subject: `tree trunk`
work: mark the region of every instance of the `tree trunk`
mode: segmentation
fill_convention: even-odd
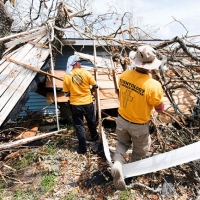
[[[11,28],[13,20],[11,16],[8,12],[5,6],[1,0],[0,3],[0,20],[1,18],[0,23],[0,38],[4,37],[8,35],[10,35],[11,31]],[[2,55],[5,50],[5,47],[3,42],[0,42],[0,60],[2,56]]]
[[[67,16],[65,12],[64,11],[64,5],[62,1],[57,8],[58,11],[57,14],[55,22],[55,25],[59,27],[60,28],[65,28],[66,26],[67,20]],[[54,39],[53,43],[53,46],[57,47],[56,48],[55,50],[54,48],[53,54],[53,58],[55,63],[55,59],[57,54],[57,49],[62,49],[62,47],[60,41],[61,41],[64,34],[64,33],[65,32],[54,29],[55,33],[55,36],[60,40]]]

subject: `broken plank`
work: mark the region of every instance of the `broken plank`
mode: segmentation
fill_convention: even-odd
[[[110,60],[110,59],[96,56],[95,60],[96,64],[95,62],[95,67],[99,68],[97,67],[108,68],[112,68],[112,66]],[[78,56],[87,60],[90,60],[94,65],[94,56],[78,52],[75,52],[75,55],[79,55]]]
[[[64,129],[60,130],[52,132],[47,133],[40,135],[35,136],[33,137],[22,139],[12,142],[3,144],[4,145],[0,145],[0,150],[10,149],[13,148],[18,147],[20,146],[34,141],[43,139],[49,137],[54,136],[56,134],[67,130],[68,129]]]
[[[115,88],[114,83],[113,81],[105,80],[98,80],[98,85],[100,90],[107,89],[111,89]]]
[[[62,81],[62,79],[59,79],[61,78],[55,76],[51,74],[41,70],[37,68],[30,65],[28,65],[24,63],[20,62],[10,58],[5,57],[5,59],[18,65],[20,65],[28,69],[35,71],[39,73],[41,73],[48,76]]]
[[[18,39],[16,39],[12,41],[5,43],[5,47],[8,48],[13,47],[11,46],[15,46],[19,44],[27,42],[28,40],[32,40],[39,37],[40,38],[44,36],[47,32],[47,30],[43,28],[43,29],[40,30],[34,33],[32,33],[23,37],[22,37]]]
[[[49,49],[49,46],[48,46],[44,44],[32,41],[28,41],[28,43],[35,45],[35,46],[44,48]]]
[[[39,124],[31,124],[28,128],[28,130],[24,131],[22,134],[22,138],[27,138],[32,137],[36,135],[38,131]]]

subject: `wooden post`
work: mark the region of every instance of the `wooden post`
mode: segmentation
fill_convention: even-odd
[[[56,116],[57,126],[58,132],[60,129],[58,114],[57,99],[56,89],[55,80],[56,79],[52,78],[53,86],[54,100],[55,107],[56,111]],[[51,41],[49,41],[50,56],[51,58],[51,67],[52,73],[54,76],[54,68],[53,57],[52,50]]]
[[[116,73],[114,65],[112,58],[113,57],[110,58],[112,69],[113,80],[115,88],[115,91],[117,94],[119,98],[119,90],[118,81],[116,75]]]
[[[100,133],[101,141],[102,139],[102,135],[101,137],[102,132],[101,123],[101,111],[100,104],[100,100],[99,95],[100,97],[99,92],[99,87],[98,87],[95,94],[96,103],[97,107],[98,115],[98,124],[99,122],[98,132]],[[94,49],[94,76],[97,83],[98,86],[98,73],[96,65],[96,51],[95,40],[93,41]]]

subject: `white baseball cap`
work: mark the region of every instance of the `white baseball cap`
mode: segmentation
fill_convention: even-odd
[[[66,73],[71,74],[73,66],[77,63],[75,62],[82,62],[83,60],[84,59],[80,59],[80,57],[76,55],[73,55],[69,57],[68,60],[66,68]]]

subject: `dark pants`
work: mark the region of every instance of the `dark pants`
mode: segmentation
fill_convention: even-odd
[[[76,131],[77,136],[79,141],[79,149],[83,151],[84,151],[87,149],[85,133],[84,128],[84,124],[83,117],[85,116],[87,123],[91,136],[91,140],[96,141],[94,140],[98,140],[98,134],[96,128],[96,119],[94,111],[94,107],[93,103],[89,103],[91,104],[81,105],[71,105],[72,111],[73,120]]]

